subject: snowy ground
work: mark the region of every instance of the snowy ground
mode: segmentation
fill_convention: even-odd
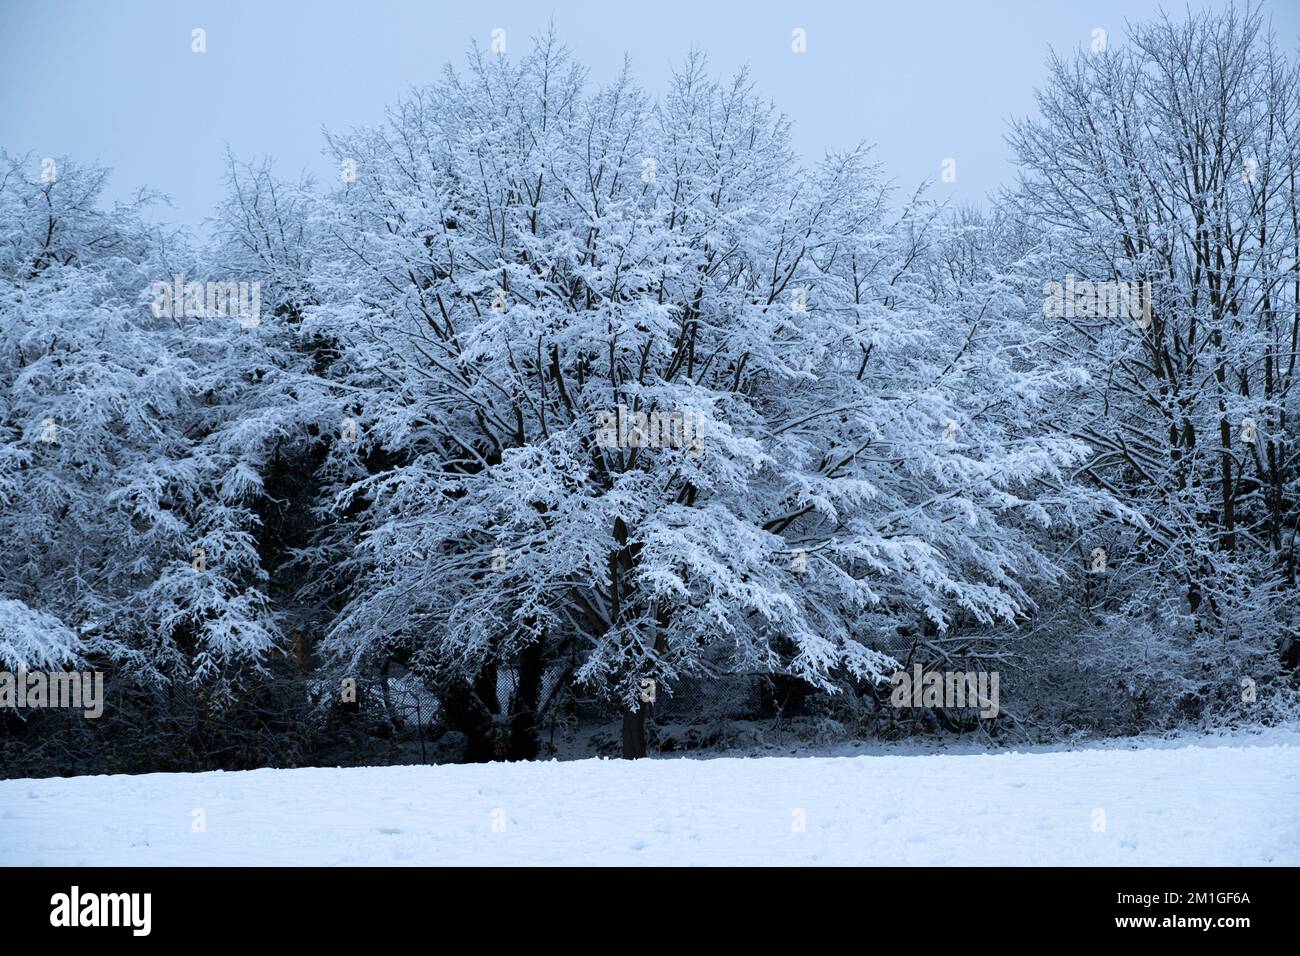
[[[1250,738],[1190,740],[1133,750],[1111,747],[1067,752],[780,758],[669,759],[346,769],[310,769],[0,781],[0,865],[735,864],[1066,864],[1171,865],[1300,864],[1300,729]]]

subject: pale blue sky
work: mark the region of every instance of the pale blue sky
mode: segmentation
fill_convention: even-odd
[[[33,3],[0,0],[0,147],[32,155],[34,176],[42,156],[68,155],[113,166],[112,199],[146,184],[171,196],[175,208],[162,217],[196,226],[218,201],[225,145],[242,158],[273,156],[283,176],[307,169],[324,178],[337,172],[322,158],[320,129],[372,124],[410,85],[431,82],[448,60],[460,63],[471,38],[487,47],[493,28],[505,28],[509,55],[520,55],[552,15],[562,38],[599,84],[613,78],[627,52],[639,81],[654,94],[663,90],[668,72],[693,46],[706,51],[715,70],[726,74],[747,63],[760,90],[795,121],[795,147],[809,159],[862,140],[874,143],[887,174],[908,190],[927,178],[935,182],[933,196],[976,202],[1012,176],[1004,121],[1033,110],[1032,90],[1043,78],[1047,51],[1089,43],[1097,26],[1121,43],[1125,18],[1146,19],[1160,4],[1146,0],[1067,0],[795,2],[527,2],[416,0],[285,2],[238,0],[192,2],[55,0]],[[1295,51],[1300,33],[1300,1],[1269,0],[1264,7],[1285,47]],[[191,53],[191,29],[206,29],[207,53]],[[955,158],[957,182],[939,182],[940,163]],[[806,30],[807,53],[791,52],[791,30]]]

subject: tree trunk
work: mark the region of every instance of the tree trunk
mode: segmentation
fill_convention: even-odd
[[[648,712],[648,705],[643,702],[639,702],[636,710],[625,707],[623,712],[622,733],[622,756],[626,759],[644,758],[647,754],[646,733],[646,720]]]
[[[484,675],[480,674],[474,684],[456,683],[442,693],[442,713],[451,728],[465,735],[465,750],[463,759],[465,763],[487,763],[497,755],[493,743],[493,725],[491,721],[491,712],[478,695],[475,688],[486,691]]]
[[[542,639],[538,639],[523,650],[518,659],[518,688],[512,707],[510,722],[510,739],[508,755],[509,760],[533,760],[539,755],[539,719],[538,710],[544,672],[544,648]]]

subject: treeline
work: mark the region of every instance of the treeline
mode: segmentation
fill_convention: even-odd
[[[1037,114],[1010,127],[1021,178],[981,212],[896,193],[861,148],[804,166],[790,150],[788,124],[741,75],[721,82],[692,56],[654,102],[625,74],[597,89],[552,34],[520,60],[484,53],[388,110],[385,124],[325,138],[339,180],[284,182],[267,163],[229,160],[226,196],[205,243],[147,224],[148,196],[105,210],[103,168],[5,155],[0,187],[0,666],[99,669],[109,676],[105,717],[0,711],[0,773],[14,774],[410,759],[415,740],[441,757],[532,759],[587,725],[621,723],[603,744],[625,754],[728,742],[699,728],[729,719],[802,718],[824,736],[962,730],[1040,739],[1296,717],[1296,530],[1300,507],[1292,400],[1300,322],[1300,77],[1254,7],[1139,24],[1121,44],[1052,60]],[[967,711],[898,711],[889,704],[889,675],[914,666],[1001,675],[1002,715],[984,723]]]

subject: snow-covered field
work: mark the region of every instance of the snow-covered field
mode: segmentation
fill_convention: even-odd
[[[1066,864],[1171,865],[1300,864],[1300,730],[1232,740],[1189,740],[1134,749],[1112,747],[1065,752],[786,758],[668,759],[346,769],[306,769],[0,781],[0,864],[70,865],[699,864]]]

